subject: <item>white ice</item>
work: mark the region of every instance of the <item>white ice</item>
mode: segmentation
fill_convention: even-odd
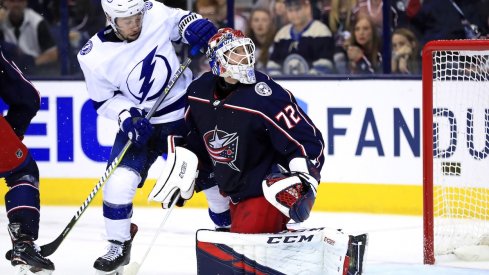
[[[489,274],[489,263],[466,263],[453,260],[433,266],[422,265],[422,218],[418,216],[404,216],[313,212],[307,222],[302,224],[303,227],[318,227],[341,228],[350,234],[369,233],[369,243],[366,258],[365,275],[385,275],[389,274],[404,275],[458,275],[467,274],[474,275]],[[179,275],[196,274],[195,233],[198,228],[212,228],[206,209],[176,208],[172,213],[159,235],[157,241],[140,269],[140,275]],[[104,229],[101,207],[90,206],[58,249],[50,258],[56,265],[55,275],[83,275],[96,274],[92,266],[95,259],[105,253]],[[163,209],[135,207],[132,221],[139,225],[139,231],[134,241],[131,260],[139,263],[162,220],[165,213]],[[41,210],[40,239],[36,242],[41,245],[54,240],[61,232],[79,208],[74,206],[66,207],[51,207],[43,206]],[[11,246],[6,227],[7,221],[4,210],[0,215],[0,222],[3,228],[0,232],[0,253],[6,252]],[[7,260],[0,260],[0,275],[13,274],[14,270]]]

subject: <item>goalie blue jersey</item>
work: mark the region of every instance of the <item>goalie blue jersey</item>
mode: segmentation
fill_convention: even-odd
[[[278,163],[287,169],[290,160],[296,157],[307,157],[319,171],[322,167],[324,158],[323,152],[324,144],[321,133],[298,105],[292,93],[284,89],[265,74],[255,71],[257,80],[256,84],[237,84],[236,89],[222,99],[216,96],[216,87],[222,79],[209,72],[205,73],[188,87],[188,96],[189,106],[185,114],[186,121],[189,128],[188,143],[189,149],[198,154],[201,170],[210,172],[211,180],[215,180],[221,191],[230,196],[234,203],[249,198],[263,195],[261,182]]]

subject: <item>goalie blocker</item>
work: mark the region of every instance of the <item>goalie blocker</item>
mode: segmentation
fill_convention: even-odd
[[[360,275],[363,271],[363,262],[367,239],[367,234],[355,236],[347,235],[340,231],[321,228],[314,228],[275,234],[244,234],[212,231],[204,229],[197,231],[196,238],[197,268],[197,274],[203,275],[262,274],[275,275],[312,274],[335,275]]]
[[[170,135],[168,138],[168,152],[167,163],[161,174],[148,197],[148,200],[151,200],[161,202],[163,208],[169,208],[173,201],[178,199],[177,206],[183,206],[184,202],[193,196],[195,184],[195,179],[198,172],[197,168],[198,164],[198,160],[196,155],[187,149],[177,145],[183,142],[182,137]]]

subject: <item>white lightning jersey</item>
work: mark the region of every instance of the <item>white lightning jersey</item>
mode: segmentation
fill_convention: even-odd
[[[178,29],[178,24],[182,17],[190,13],[180,9],[170,8],[158,2],[146,1],[146,11],[144,16],[140,35],[136,40],[129,43],[125,41],[110,41],[106,39],[112,31],[109,27],[93,36],[79,52],[78,59],[84,74],[89,96],[93,101],[98,114],[116,120],[122,110],[135,107],[149,111],[153,106],[174,74],[180,68],[180,63],[176,55],[172,42],[181,39]],[[187,69],[178,80],[163,102],[158,108],[150,122],[154,124],[170,122],[183,118],[186,98],[184,94],[192,79],[192,72]]]

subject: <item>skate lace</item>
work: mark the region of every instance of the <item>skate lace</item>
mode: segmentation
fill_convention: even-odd
[[[121,256],[122,255],[123,247],[120,245],[114,244],[110,244],[108,247],[108,252],[101,258],[111,261]]]

